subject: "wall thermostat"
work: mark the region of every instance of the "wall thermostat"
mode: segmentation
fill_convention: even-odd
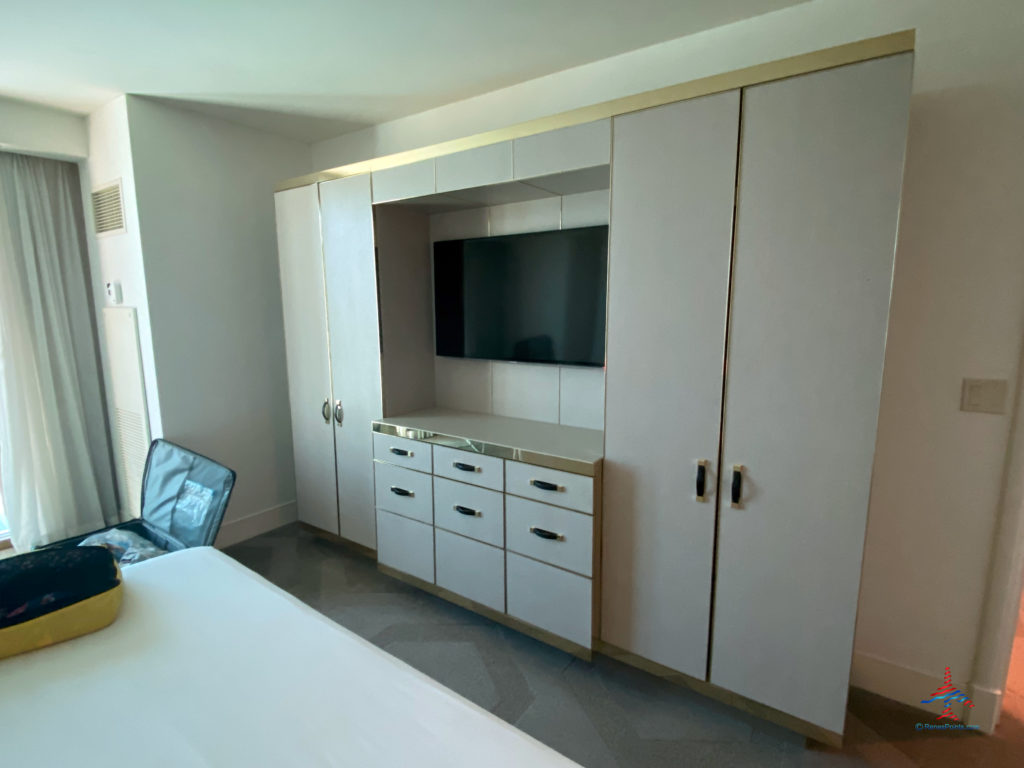
[[[109,304],[115,305],[119,305],[123,302],[122,289],[120,282],[114,281],[105,282],[105,291],[107,298]]]

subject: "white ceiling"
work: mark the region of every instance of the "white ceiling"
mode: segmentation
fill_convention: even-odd
[[[795,4],[806,0],[429,0],[225,0],[64,0],[52,2],[4,2],[0,14],[0,95],[87,113],[123,92],[159,96],[233,120],[308,141],[314,141],[588,62]]]

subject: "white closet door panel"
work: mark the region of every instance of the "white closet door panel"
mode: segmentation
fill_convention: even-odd
[[[614,139],[605,432],[602,638],[607,642],[702,680],[706,674],[715,519],[713,471],[718,452],[722,375],[739,116],[739,93],[732,91],[616,118]],[[707,503],[695,499],[696,461],[711,460]]]
[[[723,442],[722,500],[710,681],[838,733],[843,730],[876,430],[908,114],[912,59],[909,53],[746,89],[743,104],[743,134]],[[732,508],[727,501],[733,463],[746,466],[742,508]]]
[[[320,183],[333,389],[335,402],[340,401],[342,421],[335,419],[340,535],[371,548],[375,548],[373,453],[371,421],[382,417],[382,401],[377,287],[369,174]]]
[[[277,193],[275,197],[276,220],[289,386],[289,395],[295,465],[298,516],[301,521],[333,533],[338,534],[338,515],[335,476],[333,429],[323,416],[325,400],[330,407],[331,389],[318,190],[316,184]]]

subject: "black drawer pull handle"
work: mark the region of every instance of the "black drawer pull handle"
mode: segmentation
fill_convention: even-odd
[[[731,501],[732,507],[741,507],[743,476],[743,465],[733,465],[733,470],[731,486]]]
[[[464,471],[471,472],[475,472],[480,471],[478,467],[467,463],[459,462],[453,462],[453,466],[457,469]]]
[[[564,490],[556,484],[545,481],[535,479],[531,479],[529,484],[541,490],[552,491],[559,491]]]
[[[454,505],[453,509],[463,515],[472,516],[481,516],[480,512],[474,509],[465,506],[459,505]]]
[[[529,530],[535,535],[541,538],[549,540],[556,540],[560,541],[564,540],[564,536],[560,534],[544,529],[532,525]]]
[[[391,492],[399,496],[410,497],[414,496],[414,492],[395,486],[390,487]]]
[[[413,453],[407,450],[399,448],[393,447],[388,448],[392,454],[399,456],[408,457],[412,457]]]
[[[706,501],[707,467],[709,463],[705,460],[701,460],[697,462],[696,485],[696,499],[699,501]]]

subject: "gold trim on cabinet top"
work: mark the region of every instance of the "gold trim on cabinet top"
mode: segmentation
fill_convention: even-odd
[[[910,29],[777,60],[599,103],[469,136],[336,167],[287,180],[278,185],[276,192],[316,183],[387,169],[504,141],[520,138],[667,104],[891,55],[913,51],[915,46],[915,30]]]
[[[590,477],[596,477],[596,467],[602,460],[589,461],[564,457],[452,435],[377,421],[373,421],[372,431],[395,437],[400,437],[488,456],[509,460]]]

